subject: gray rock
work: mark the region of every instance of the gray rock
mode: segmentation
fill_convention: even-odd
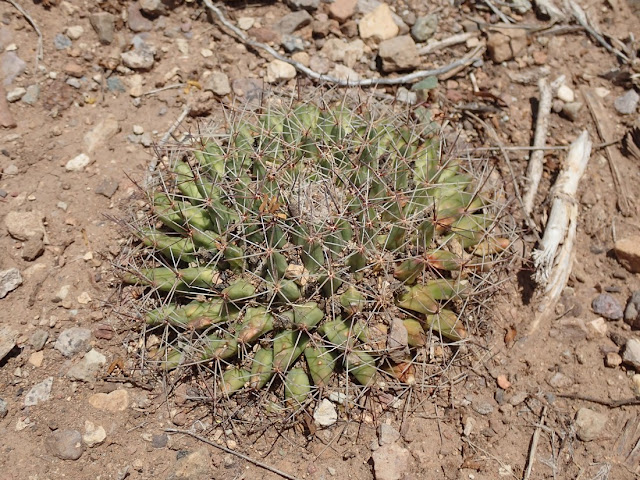
[[[8,412],[8,405],[6,401],[4,399],[0,398],[0,419],[6,417],[6,416]]]
[[[140,0],[139,2],[141,10],[145,13],[152,16],[156,16],[166,14],[171,10],[174,9],[183,3],[183,0]]]
[[[636,371],[640,371],[640,339],[632,337],[627,340],[625,345],[625,349],[623,355],[623,359],[624,363],[632,366]]]
[[[555,388],[561,389],[562,388],[567,388],[573,385],[573,381],[567,376],[560,372],[556,372],[548,381],[549,385]]]
[[[337,422],[337,412],[334,405],[331,401],[327,399],[323,399],[314,412],[313,416],[315,423],[321,426],[325,427],[333,425]]]
[[[12,269],[4,270],[0,271],[0,299],[4,298],[10,292],[14,290],[19,287],[22,283],[22,278],[20,273],[17,268],[10,268]],[[0,360],[1,358],[4,356],[0,356]]]
[[[400,71],[411,70],[417,67],[420,62],[420,58],[415,43],[409,35],[404,35],[381,42],[379,46],[379,57],[381,61],[381,65],[382,71],[387,73]]]
[[[171,468],[166,480],[198,480],[209,477],[211,473],[211,456],[209,451],[205,446],[184,456],[179,457],[175,464]]]
[[[417,93],[410,91],[404,87],[399,87],[397,92],[396,97],[399,102],[406,103],[412,105],[417,104]]]
[[[168,435],[165,433],[161,434],[154,434],[152,435],[151,444],[153,448],[159,449],[164,448],[167,446],[168,442]]]
[[[65,429],[53,431],[45,441],[46,447],[51,454],[63,460],[78,460],[82,455],[84,451],[84,447],[82,441],[82,437],[81,433],[75,430]]]
[[[411,469],[411,455],[409,451],[395,443],[382,446],[372,453],[372,457],[374,465],[374,472],[376,480],[399,480],[405,476]]]
[[[111,178],[104,178],[95,190],[96,194],[102,195],[109,199],[113,197],[119,186],[119,182],[115,179]]]
[[[222,96],[226,95],[231,93],[231,88],[228,76],[222,72],[214,72],[209,76],[207,77],[202,88],[206,91],[210,91],[217,95]]]
[[[89,20],[96,33],[101,44],[108,45],[112,43],[114,39],[115,25],[115,16],[110,13],[101,11],[90,15]]]
[[[92,349],[84,355],[81,361],[71,367],[65,375],[72,380],[77,380],[87,382],[95,381],[96,375],[100,369],[106,362],[106,357],[95,349]]]
[[[288,34],[282,35],[282,45],[285,50],[289,53],[293,53],[305,50],[304,49],[304,41],[300,37]]]
[[[617,98],[614,102],[614,106],[618,113],[625,115],[632,114],[636,111],[638,104],[640,100],[640,96],[635,90],[631,89],[626,92],[621,96]]]
[[[490,403],[486,401],[478,399],[473,401],[471,405],[472,409],[477,413],[481,415],[487,415],[493,412],[494,406]]]
[[[15,347],[16,343],[16,339],[18,335],[17,331],[8,326],[0,326],[0,361]]]
[[[60,33],[59,33],[55,35],[54,40],[54,47],[58,50],[63,50],[68,48],[71,47],[72,43],[71,39],[65,35]]]
[[[120,79],[120,78],[112,76],[107,79],[106,82],[107,87],[110,92],[122,92],[122,93],[126,92],[126,88]]]
[[[29,342],[32,347],[35,351],[39,351],[43,349],[45,344],[48,339],[49,335],[48,331],[41,329],[36,329],[31,336]]]
[[[415,22],[411,29],[411,34],[416,41],[420,42],[424,42],[430,38],[436,33],[439,21],[438,16],[434,14],[430,14],[422,17],[418,17]]]
[[[580,117],[579,113],[583,106],[583,103],[578,101],[579,102],[574,102],[564,103],[562,106],[561,113],[567,118],[573,122],[579,119]]]
[[[39,97],[40,92],[40,88],[38,84],[34,84],[27,87],[25,94],[21,99],[24,104],[32,105],[36,103]]]
[[[623,318],[623,311],[622,307],[615,297],[607,293],[602,293],[595,298],[592,303],[592,308],[595,313],[605,318],[612,320],[618,320]]]
[[[286,0],[287,5],[291,8],[295,10],[304,10],[313,11],[317,9],[320,4],[320,0]]]
[[[326,58],[322,56],[318,55],[311,55],[309,63],[310,68],[318,73],[323,74],[328,73],[331,67],[331,62]]]
[[[147,44],[141,44],[126,52],[121,53],[121,58],[125,66],[132,69],[137,70],[147,71],[151,69],[155,62],[155,47]]]
[[[24,406],[33,406],[46,401],[50,399],[53,382],[53,377],[49,377],[43,381],[33,386],[26,395],[24,401]]]
[[[26,68],[26,62],[21,59],[14,51],[9,51],[0,55],[0,79],[5,87],[6,86],[10,85],[15,79],[17,77],[25,72]]]
[[[586,442],[594,440],[600,437],[601,433],[605,426],[608,420],[607,415],[592,410],[587,408],[580,408],[577,413],[575,418],[576,432],[579,439]]]
[[[629,300],[625,309],[624,316],[624,321],[628,324],[633,328],[640,329],[640,290],[636,290],[632,295]]]
[[[153,22],[146,18],[142,15],[140,7],[137,2],[132,2],[129,6],[127,10],[128,13],[127,24],[130,30],[137,33],[147,31],[151,31],[153,27]]]
[[[312,17],[306,10],[300,10],[302,11],[293,12],[284,16],[274,25],[274,29],[283,34],[290,34],[299,29],[311,23]]]
[[[79,89],[82,87],[82,83],[81,79],[75,78],[67,78],[66,82],[65,83],[70,86],[74,88]]]
[[[73,327],[63,331],[59,336],[55,343],[54,348],[61,352],[66,357],[71,357],[77,353],[83,353],[89,351],[90,347],[91,330],[85,328]]]
[[[389,425],[384,423],[379,426],[378,431],[378,442],[380,446],[389,445],[397,442],[400,438],[400,433],[396,429]]]

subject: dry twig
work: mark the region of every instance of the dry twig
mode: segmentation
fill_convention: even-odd
[[[543,148],[545,147],[548,127],[548,120],[551,110],[552,101],[554,92],[564,81],[564,76],[560,76],[556,80],[549,84],[545,78],[541,78],[538,84],[540,92],[540,97],[533,145],[535,149],[531,154],[527,170],[527,174],[528,188],[523,199],[523,207],[526,215],[531,215],[534,205],[534,201],[543,172],[544,156]]]
[[[237,38],[245,44],[266,52],[276,59],[287,63],[314,80],[335,84],[342,87],[364,87],[380,85],[398,85],[410,83],[431,76],[437,76],[445,74],[455,69],[467,66],[479,59],[484,49],[484,45],[479,45],[469,54],[462,58],[442,67],[429,70],[420,70],[403,76],[392,78],[375,78],[360,80],[344,80],[328,75],[320,74],[298,62],[282,55],[269,45],[250,39],[244,32],[228,21],[220,9],[209,0],[204,0],[206,7],[217,17],[219,22],[234,33]]]
[[[35,70],[37,73],[39,61],[43,59],[43,36],[41,31],[37,25],[32,17],[25,11],[23,7],[18,4],[13,0],[4,0],[9,3],[21,13],[30,24],[35,31],[38,37],[37,49],[36,50]]]
[[[616,190],[618,207],[623,216],[627,217],[631,216],[633,212],[628,198],[628,194],[617,167],[617,163],[621,158],[619,151],[612,146],[607,146],[605,150],[612,176],[614,185]],[[614,136],[613,130],[610,123],[606,120],[608,116],[597,95],[591,90],[584,88],[582,91],[595,124],[599,135],[601,139],[604,143],[609,143]]]
[[[297,478],[273,467],[267,464],[236,451],[217,444],[209,440],[190,431],[169,428],[164,431],[170,433],[171,433],[188,435],[200,441],[225,452],[231,454],[278,475],[289,480],[297,480]]]
[[[441,49],[460,44],[465,42],[470,39],[478,36],[478,32],[464,32],[466,33],[457,34],[446,38],[442,40],[437,41],[430,43],[418,50],[418,55],[426,55],[432,53]]]
[[[596,41],[608,51],[614,54],[625,63],[629,63],[630,61],[629,57],[619,50],[615,48],[608,42],[604,38],[591,24],[586,13],[577,3],[572,0],[569,0],[568,4],[571,8],[574,17],[583,28],[596,39]]]
[[[556,394],[556,396],[569,399],[585,401],[605,406],[609,408],[619,408],[623,406],[627,406],[640,405],[640,398],[632,398],[617,400],[611,400],[599,399],[594,397],[583,395],[570,393],[568,394]]]
[[[523,480],[528,480],[531,474],[532,469],[535,458],[540,435],[541,430],[544,425],[547,411],[547,406],[544,406],[541,413],[539,422],[536,426],[532,439],[530,446],[530,449],[527,462],[527,466],[524,473]]]
[[[547,317],[555,305],[566,284],[571,271],[574,255],[573,244],[575,240],[577,224],[578,206],[575,196],[579,182],[587,166],[590,156],[592,144],[586,129],[573,143],[567,157],[564,168],[560,173],[550,193],[551,199],[551,210],[543,238],[539,245],[538,249],[533,252],[534,263],[536,268],[534,278],[543,291],[544,297],[538,309],[539,313],[531,325],[530,334],[535,331],[543,319]]]

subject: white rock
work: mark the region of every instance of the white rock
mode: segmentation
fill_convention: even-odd
[[[634,374],[632,378],[632,388],[633,392],[636,396],[640,396],[640,374]]]
[[[65,169],[68,171],[80,171],[84,170],[84,168],[92,163],[92,159],[87,155],[85,153],[81,153],[67,162],[65,165]]]
[[[9,103],[12,103],[17,101],[21,99],[26,93],[26,89],[22,87],[17,87],[7,92],[6,98]]]
[[[93,447],[102,443],[103,443],[106,438],[106,433],[105,428],[99,425],[97,426],[88,420],[85,420],[85,432],[82,436],[83,443],[89,447]]]
[[[128,78],[129,92],[130,96],[135,97],[133,98],[140,97],[143,93],[143,77],[139,74],[135,74]]]
[[[182,55],[189,55],[189,47],[188,40],[184,38],[179,38],[177,39],[176,40],[176,44],[179,51]]]
[[[337,422],[337,413],[335,407],[333,403],[327,399],[323,399],[314,412],[313,416],[314,420],[317,425],[325,427],[333,425]]]
[[[399,480],[405,476],[411,469],[411,464],[412,460],[411,453],[406,449],[394,443],[380,447],[372,453],[372,457],[374,465],[374,471],[376,480]]]
[[[268,64],[265,76],[265,80],[269,83],[275,83],[281,81],[289,80],[295,78],[296,74],[295,68],[291,65],[283,61],[277,59],[272,61]]]
[[[132,129],[134,134],[136,135],[140,135],[144,134],[144,129],[142,126],[138,125],[134,125]]]
[[[357,64],[364,55],[365,44],[362,40],[356,39],[351,42],[345,42],[341,39],[331,38],[325,42],[321,50],[321,52],[334,62],[341,62],[351,68]]]
[[[246,31],[252,28],[255,23],[255,19],[251,17],[241,17],[237,20],[237,24],[239,28]]]
[[[366,39],[371,38],[377,41],[386,40],[397,36],[399,32],[399,28],[395,22],[390,8],[387,4],[382,3],[371,12],[363,16],[359,23],[359,34],[362,39]]]
[[[200,53],[203,58],[208,58],[212,56],[213,56],[214,52],[211,50],[207,48],[204,48],[200,50]]]
[[[565,86],[564,84],[559,87],[556,95],[558,99],[562,100],[562,101],[567,103],[574,102],[575,98],[575,95],[572,89],[566,85]]]
[[[95,349],[92,349],[84,355],[81,361],[71,367],[66,374],[67,377],[73,380],[77,380],[87,382],[95,381],[97,372],[106,362],[106,357]]]
[[[76,26],[70,26],[66,28],[65,33],[70,39],[75,40],[79,39],[82,35],[84,33],[84,29],[83,27],[79,25],[74,25]]]
[[[352,69],[344,65],[338,64],[328,73],[333,76],[341,80],[350,81],[358,81],[360,78],[359,74]]]
[[[4,270],[0,271],[0,299],[4,298],[8,293],[14,290],[21,285],[23,280],[19,271],[17,268],[10,268],[12,269]]]
[[[50,398],[53,382],[53,377],[49,377],[43,381],[33,386],[30,390],[25,397],[24,404],[26,406],[33,406],[39,403],[46,401]]]

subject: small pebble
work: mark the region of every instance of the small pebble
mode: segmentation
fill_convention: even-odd
[[[133,133],[136,135],[141,135],[144,133],[144,129],[142,126],[138,125],[134,125],[133,128]]]
[[[571,88],[563,84],[558,88],[557,95],[556,93],[557,98],[566,103],[569,103],[574,102],[575,98],[575,94]]]
[[[612,352],[610,352],[606,354],[605,361],[605,366],[609,368],[616,368],[622,364],[622,358],[618,353]]]

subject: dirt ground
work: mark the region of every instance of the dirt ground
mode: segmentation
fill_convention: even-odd
[[[150,383],[137,372],[138,324],[112,312],[122,301],[112,265],[125,241],[115,220],[129,211],[160,142],[188,104],[192,110],[175,132],[193,131],[227,107],[252,101],[261,88],[292,92],[315,85],[300,72],[294,79],[268,79],[271,55],[245,46],[209,17],[203,2],[181,2],[159,14],[142,16],[137,8],[163,2],[16,0],[42,32],[43,57],[36,62],[39,35],[12,2],[0,0],[0,77],[11,102],[0,107],[0,211],[0,271],[19,270],[23,282],[0,300],[0,406],[0,479],[283,478],[279,475],[187,435],[167,434],[165,428],[187,429],[297,478],[414,478],[487,479],[504,478],[631,479],[639,476],[640,407],[612,402],[640,397],[640,384],[632,366],[617,361],[629,339],[640,337],[623,319],[600,320],[591,303],[601,292],[609,293],[623,309],[640,284],[640,277],[622,267],[612,252],[615,239],[640,238],[639,202],[640,160],[619,154],[619,142],[614,147],[615,162],[631,206],[625,217],[617,206],[621,188],[615,185],[604,148],[595,147],[579,190],[579,224],[573,271],[554,316],[529,334],[539,298],[531,296],[533,234],[525,233],[516,255],[523,257],[507,275],[487,317],[488,333],[479,339],[467,374],[422,400],[409,417],[391,410],[373,421],[339,423],[310,435],[297,428],[248,440],[213,423],[207,408],[161,382]],[[598,92],[613,141],[640,124],[637,107],[622,115],[615,100],[633,87],[627,75],[605,75],[612,71],[633,72],[580,28],[541,36],[535,29],[550,23],[525,6],[521,15],[501,2],[494,2],[526,32],[519,38],[504,29],[514,51],[503,61],[491,50],[481,60],[440,81],[428,101],[437,118],[459,121],[476,147],[497,146],[487,129],[463,113],[470,110],[494,128],[504,146],[531,146],[535,128],[539,77],[565,75],[570,92],[555,101],[549,121],[548,146],[567,146],[586,128],[596,145],[603,143],[583,98],[584,89]],[[311,23],[295,31],[307,55],[295,54],[298,60],[329,71],[346,62],[362,78],[401,75],[376,70],[377,40],[366,40],[356,61],[328,59],[321,51],[330,38],[359,39],[358,23],[363,16],[354,2],[340,2],[356,12],[338,21],[329,16],[331,3],[297,1],[290,4],[311,4]],[[407,25],[430,13],[439,18],[434,39],[477,29],[479,42],[498,41],[491,25],[502,21],[483,2],[451,3],[390,0],[389,4]],[[280,2],[225,2],[221,6],[229,20],[260,41],[279,46],[278,20],[296,9]],[[624,0],[578,0],[595,26],[622,44],[640,36],[640,7]],[[562,164],[565,150],[549,150],[534,218],[540,226],[546,221],[546,195]],[[444,65],[462,56],[478,43],[468,42],[422,56],[413,70]],[[529,154],[525,149],[507,151],[518,182],[523,178]],[[504,157],[497,150],[482,150],[508,183],[512,183]],[[378,446],[381,424],[391,425],[401,436],[387,440],[393,447]],[[371,455],[384,447],[396,463],[387,470]],[[395,86],[377,88],[379,96],[398,97],[407,93]],[[537,438],[530,476],[525,471],[534,434]],[[576,421],[577,411],[587,407],[588,425]],[[86,367],[89,348],[98,367]],[[575,115],[566,106],[579,101]],[[122,53],[139,54],[124,62]],[[473,95],[474,83],[484,95]],[[601,403],[571,397],[593,397]]]

